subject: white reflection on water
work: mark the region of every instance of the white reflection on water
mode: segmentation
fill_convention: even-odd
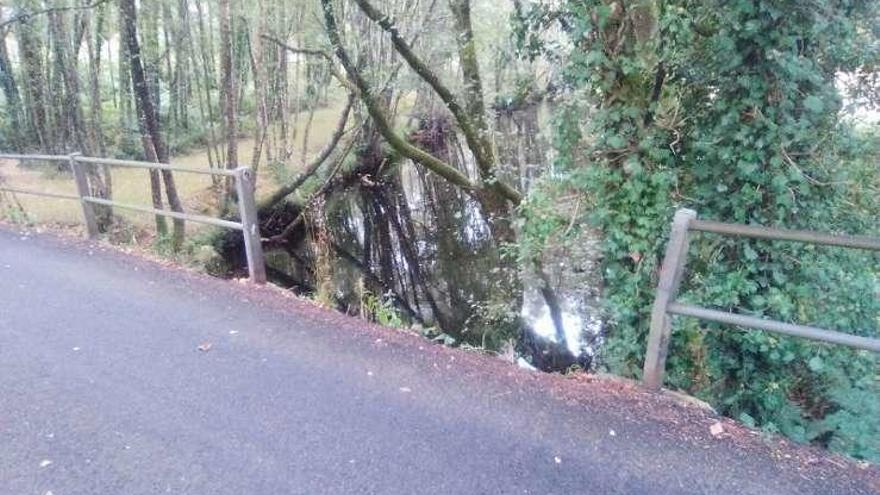
[[[594,347],[597,343],[596,337],[601,333],[602,327],[601,321],[593,310],[578,297],[560,295],[560,303],[562,311],[562,320],[568,349],[575,357],[584,354],[593,355]],[[552,342],[556,342],[556,328],[550,310],[539,291],[532,289],[526,291],[525,301],[522,310],[522,315],[537,335]]]

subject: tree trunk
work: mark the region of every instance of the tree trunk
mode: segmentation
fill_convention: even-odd
[[[256,31],[252,37],[251,52],[254,92],[256,102],[255,109],[255,135],[252,156],[251,167],[254,171],[258,171],[268,131],[268,120],[266,94],[267,77],[265,63],[265,52],[263,40],[261,33],[266,30],[266,21],[265,0],[258,0],[259,10]]]
[[[189,100],[191,92],[190,85],[190,73],[186,61],[191,59],[192,45],[192,38],[189,32],[190,27],[189,8],[187,0],[178,0],[178,22],[175,31],[175,44],[177,48],[175,60],[175,82],[178,108],[177,112],[180,126],[184,129],[189,129]]]
[[[0,33],[0,81],[8,110],[7,115],[9,120],[8,125],[8,129],[10,133],[8,143],[15,151],[23,151],[25,144],[24,133],[23,135],[25,120],[22,113],[22,103],[17,83],[16,83],[8,53],[6,42],[6,30]]]
[[[89,78],[90,122],[88,135],[92,150],[96,150],[98,156],[106,157],[106,149],[103,131],[103,126],[100,78],[101,64],[101,52],[105,11],[103,6],[98,6],[94,32],[92,28],[92,13],[87,11],[83,15],[83,28],[88,52]],[[97,166],[89,166],[91,189],[91,194],[97,197],[107,199],[112,199],[112,181],[111,168],[107,165],[102,165],[103,177],[99,172]],[[101,230],[106,231],[112,221],[112,208],[105,206],[97,208],[98,225]]]
[[[130,62],[131,59],[125,39],[125,19],[121,8],[118,13],[118,23],[120,27],[120,35],[121,39],[118,50],[118,90],[119,126],[122,134],[121,139],[123,148],[128,140],[130,125],[133,119],[132,110],[132,88]]]
[[[120,8],[123,15],[124,36],[130,57],[130,66],[139,126],[142,137],[142,142],[147,159],[159,163],[168,163],[168,154],[160,135],[158,115],[154,106],[141,57],[141,52],[137,34],[137,14],[134,0],[120,0]],[[165,186],[167,199],[172,210],[181,213],[183,209],[176,188],[173,175],[170,171],[162,171],[162,180]],[[151,171],[152,196],[154,207],[161,209],[161,195],[157,171]],[[184,221],[174,219],[173,246],[178,250],[182,245],[185,230]],[[167,231],[164,219],[157,216],[157,229],[162,233]]]
[[[59,114],[64,124],[66,135],[73,138],[72,149],[70,143],[65,151],[77,151],[88,155],[93,153],[86,137],[85,120],[80,99],[80,87],[79,76],[76,65],[76,57],[70,56],[70,39],[68,35],[66,17],[63,12],[51,12],[48,17],[53,40],[53,49],[55,57],[55,67],[60,74],[63,82],[64,95],[62,108],[59,109]]]
[[[238,165],[237,131],[236,124],[236,78],[234,72],[232,40],[232,18],[229,0],[219,0],[219,7],[221,64],[222,80],[221,86],[224,118],[224,132],[227,146],[226,157],[226,169],[235,169]],[[230,177],[225,182],[224,201],[221,207],[224,212],[229,208],[228,202],[233,193],[233,183]]]
[[[26,103],[28,111],[28,127],[29,141],[38,143],[41,150],[48,152],[55,151],[54,141],[49,129],[46,98],[47,100],[46,81],[42,62],[43,58],[41,38],[38,33],[33,32],[38,28],[38,20],[31,18],[22,21],[16,30],[21,59],[24,66],[25,80],[29,82],[25,87]],[[26,1],[22,8],[30,8]]]
[[[204,107],[207,113],[208,128],[209,134],[208,152],[209,162],[213,161],[218,168],[223,162],[220,151],[217,147],[218,143],[214,125],[215,121],[214,108],[211,98],[211,90],[215,75],[215,66],[213,58],[213,45],[209,36],[209,28],[206,24],[201,0],[194,0],[197,12],[197,22],[199,34],[199,40],[202,75],[201,81],[204,95]],[[212,182],[216,188],[220,185],[217,176],[212,176]],[[217,206],[223,208],[222,197]]]

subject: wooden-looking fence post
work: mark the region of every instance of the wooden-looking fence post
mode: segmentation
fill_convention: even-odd
[[[261,241],[261,236],[255,198],[255,179],[253,171],[249,168],[241,167],[236,170],[235,178],[241,221],[243,228],[244,242],[250,278],[255,284],[264,284],[267,279],[266,275],[265,262]]]
[[[69,162],[74,178],[82,209],[88,235],[91,240],[97,238],[99,231],[93,204],[89,203],[85,198],[90,197],[89,183],[82,164],[76,160],[76,156],[81,156],[81,153],[74,153],[69,155]]]
[[[697,212],[687,209],[681,209],[676,212],[673,222],[669,241],[661,269],[660,276],[651,315],[650,328],[643,374],[643,385],[652,390],[658,390],[662,387],[665,371],[666,360],[671,332],[671,320],[667,310],[669,304],[674,301],[678,291],[687,259],[688,243],[688,228],[691,221],[697,217]]]

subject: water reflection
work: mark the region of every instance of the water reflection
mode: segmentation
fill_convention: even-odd
[[[576,358],[585,355],[589,357],[593,357],[602,329],[602,321],[597,315],[595,310],[578,295],[560,295],[561,316],[567,348]],[[551,312],[539,290],[532,288],[526,290],[522,312],[522,316],[537,336],[557,344],[557,332]]]

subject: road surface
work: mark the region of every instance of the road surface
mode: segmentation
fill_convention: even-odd
[[[278,290],[213,279],[71,239],[25,234],[0,226],[0,494],[236,494],[694,494],[880,493],[875,468],[860,468],[850,461],[756,436],[725,422],[725,433],[714,437],[708,429],[717,419],[709,413],[652,396],[633,387],[529,372],[491,357],[443,348],[398,331],[377,328],[285,296]]]

